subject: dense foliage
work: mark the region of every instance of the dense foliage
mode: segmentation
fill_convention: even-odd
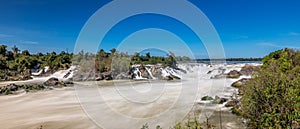
[[[54,71],[60,69],[64,69],[68,68],[71,64],[72,54],[66,53],[63,50],[60,54],[56,54],[55,52],[45,54],[39,53],[35,54],[31,54],[28,50],[25,50],[20,53],[20,51],[16,46],[12,47],[11,51],[7,50],[7,46],[1,44],[0,49],[0,76],[1,80],[11,80],[8,78],[12,77],[23,76],[28,76],[24,78],[21,79],[28,79],[32,70],[39,69],[39,67],[49,66],[52,71]]]
[[[263,64],[262,68],[245,87],[245,92],[243,96],[242,103],[242,113],[249,121],[248,126],[251,128],[295,128],[299,127],[300,121],[300,52],[290,49],[285,49],[270,53],[268,56],[263,58]]]
[[[122,52],[117,52],[115,48],[109,51],[111,52],[105,52],[102,48],[100,51],[95,54],[87,53],[86,53],[82,51],[75,55],[74,54],[73,63],[76,65],[80,65],[81,67],[81,72],[87,72],[93,68],[95,68],[94,69],[96,73],[111,72],[111,71],[119,73],[122,72],[126,72],[130,69],[131,65],[137,64],[141,64],[145,65],[150,64],[156,65],[154,64],[161,64],[165,66],[174,66],[176,65],[176,61],[175,56],[171,51],[170,54],[165,57],[161,56],[151,56],[149,52],[144,55],[140,55],[139,53],[135,53],[132,55],[128,55],[130,54]]]

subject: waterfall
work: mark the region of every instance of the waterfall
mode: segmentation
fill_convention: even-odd
[[[170,76],[170,75],[166,69],[165,68],[161,68],[163,78],[164,77]]]
[[[148,78],[143,78],[141,74],[141,73],[137,67],[133,67],[134,69],[134,71],[135,79],[141,80],[139,79],[146,79]]]
[[[152,79],[156,79],[152,74],[152,73],[149,68],[145,67],[148,73],[151,77]]]

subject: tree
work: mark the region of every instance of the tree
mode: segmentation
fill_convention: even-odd
[[[300,124],[300,66],[295,63],[300,61],[298,57],[300,54],[300,52],[289,49],[285,49],[278,51],[274,52],[263,58],[263,65],[261,71],[259,71],[247,85],[245,88],[245,92],[242,99],[242,114],[250,120],[248,124],[250,128],[293,128],[293,125],[296,123]]]
[[[7,51],[6,54],[7,60],[11,60],[16,59],[14,57],[14,53],[10,51]]]
[[[114,55],[116,51],[116,49],[114,48],[110,50],[111,54]]]
[[[12,50],[14,54],[14,58],[16,58],[18,55],[20,50],[15,46],[17,45],[14,45],[14,48],[13,46]]]
[[[150,52],[147,52],[146,55],[146,56],[149,60],[151,57]]]
[[[24,50],[23,52],[22,50],[22,55],[25,56],[30,56],[30,54],[28,50]]]
[[[4,56],[5,55],[7,50],[6,51],[7,46],[5,45],[1,45],[0,48],[0,54],[2,54]]]

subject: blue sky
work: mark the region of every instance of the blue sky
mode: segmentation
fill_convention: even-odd
[[[296,48],[300,48],[300,1],[296,0],[278,0],[276,1],[264,0],[191,0],[209,19],[216,29],[222,41],[225,51],[226,57],[261,57],[266,55],[270,52],[287,47]],[[0,44],[4,44],[10,47],[17,45],[21,50],[28,49],[33,53],[40,52],[46,52],[67,50],[72,51],[76,42],[77,37],[85,23],[95,12],[109,1],[105,0],[0,0]],[[171,46],[178,46],[172,42],[180,41],[175,38],[165,38],[164,34],[170,36],[162,31],[152,30],[147,33],[135,34],[142,37],[131,37],[124,40],[129,34],[140,29],[151,27],[169,30],[180,35],[182,40],[185,41],[197,58],[205,58],[206,54],[205,49],[202,44],[187,27],[168,17],[149,14],[139,16],[131,17],[116,25],[108,34],[100,47],[106,50],[117,47],[122,40],[133,43],[129,48],[139,47],[138,43],[143,45],[151,43],[147,41],[156,38],[154,42],[158,45],[165,43],[169,41],[166,45]],[[184,54],[178,52],[179,56]],[[151,44],[153,48],[156,44]]]

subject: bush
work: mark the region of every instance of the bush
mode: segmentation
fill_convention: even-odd
[[[242,110],[243,116],[249,119],[249,123],[248,124],[250,128],[298,128],[293,126],[295,123],[300,124],[300,109],[299,105],[300,101],[300,67],[298,62],[300,62],[299,58],[294,58],[295,57],[299,57],[300,52],[289,49],[285,49],[283,50],[274,52],[267,56],[263,60],[263,66],[256,76],[251,79],[245,88],[245,92],[243,96],[242,103]]]

